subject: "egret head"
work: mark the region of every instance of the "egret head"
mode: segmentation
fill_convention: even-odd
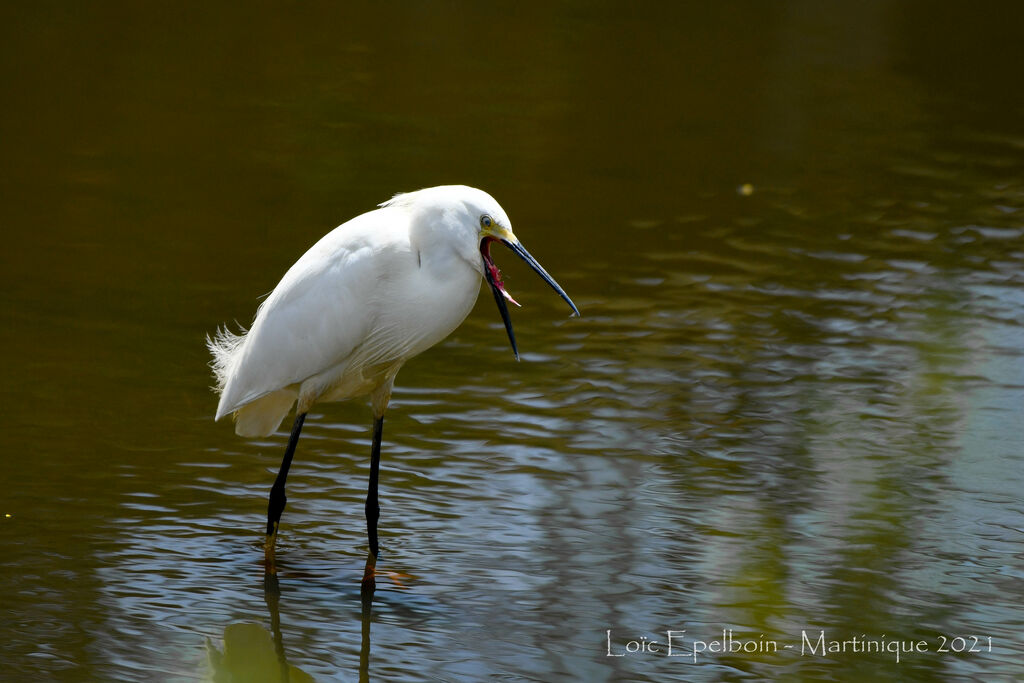
[[[538,262],[521,244],[512,231],[504,212],[498,206],[496,211],[481,213],[479,217],[479,247],[483,262],[484,276],[493,294],[504,324],[517,361],[519,356],[506,301],[519,305],[505,289],[500,273],[493,260],[490,251],[492,243],[499,242],[505,245],[520,257],[552,287],[569,305],[575,316],[579,315],[578,309],[566,293]]]
[[[505,289],[500,273],[492,258],[491,245],[496,242],[502,243],[520,257],[552,287],[568,304],[576,316],[580,315],[577,307],[557,283],[522,245],[512,231],[511,224],[504,210],[489,194],[481,190],[463,185],[446,185],[398,195],[379,206],[402,208],[418,214],[417,225],[431,234],[434,241],[439,239],[437,230],[446,236],[442,240],[456,245],[460,256],[482,273],[492,291],[508,335],[515,357],[520,359],[506,302],[518,304]],[[478,248],[481,260],[477,260],[474,248]]]

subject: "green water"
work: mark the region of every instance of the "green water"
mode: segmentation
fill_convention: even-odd
[[[44,3],[0,9],[0,227],[0,356],[5,358],[0,409],[0,679],[81,681],[252,680],[419,680],[1018,680],[1024,677],[1024,504],[1024,90],[1024,11],[1015,3],[955,7],[910,1],[847,4],[750,2],[723,5],[384,3],[373,9],[304,4],[276,9]],[[218,423],[203,337],[224,321],[246,322],[289,265],[327,230],[402,190],[457,181],[487,189],[508,211],[517,234],[580,306],[583,318],[567,319],[564,303],[510,253],[496,253],[510,291],[525,307],[512,311],[523,362],[515,363],[488,291],[459,331],[402,369],[385,427],[381,482],[381,572],[372,606],[360,601],[371,411],[363,402],[318,406],[307,422],[289,482],[275,585],[264,577],[261,546],[266,500],[287,434],[246,442]],[[884,651],[807,652],[823,630],[828,641],[869,642]],[[921,643],[898,662],[884,644]],[[666,656],[666,630],[681,631],[674,655]],[[629,652],[652,640],[660,651]]]

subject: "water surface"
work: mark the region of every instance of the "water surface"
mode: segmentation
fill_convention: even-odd
[[[519,4],[513,13],[481,5],[385,4],[372,11],[305,6],[280,13],[220,9],[42,5],[2,10],[0,134],[7,162],[0,180],[2,355],[2,677],[18,680],[192,680],[227,676],[330,680],[1020,680],[1024,655],[1022,407],[1024,403],[1024,103],[1019,85],[1024,19],[1017,4],[950,10],[927,3],[877,3],[837,8],[805,3],[747,3],[713,9]],[[217,423],[203,336],[225,320],[245,323],[290,263],[331,227],[400,191],[454,181],[484,187],[505,206],[520,237],[581,307],[582,319],[567,319],[564,303],[511,254],[497,254],[510,290],[525,307],[512,311],[523,360],[515,363],[487,291],[460,330],[402,370],[384,430],[380,577],[371,606],[360,600],[371,413],[363,402],[320,406],[310,415],[291,474],[276,579],[263,576],[261,517],[287,435],[246,442]],[[800,653],[823,630],[829,641],[926,642],[927,652]],[[723,635],[758,652],[700,652]],[[666,630],[683,631],[680,657],[665,657]],[[661,642],[660,652],[630,653],[642,640]]]

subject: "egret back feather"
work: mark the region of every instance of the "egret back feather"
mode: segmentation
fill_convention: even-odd
[[[368,394],[389,383],[405,361],[440,341],[460,324],[475,303],[483,268],[480,258],[478,217],[485,212],[507,226],[507,217],[491,196],[473,188],[449,186],[396,195],[378,209],[356,217],[324,236],[294,263],[260,307],[249,330],[238,335],[222,327],[208,343],[220,398],[216,419],[234,412],[237,434],[247,436],[268,435],[277,429],[297,398],[303,413],[317,400],[335,401]]]
[[[216,382],[215,391],[219,393],[223,392],[232,368],[239,347],[244,343],[246,330],[242,330],[241,334],[236,334],[230,331],[227,326],[219,327],[212,338],[207,334],[206,341],[207,347],[213,357],[210,365],[213,370]]]

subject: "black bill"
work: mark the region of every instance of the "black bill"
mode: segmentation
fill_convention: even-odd
[[[480,248],[485,264],[484,272],[486,280],[490,286],[507,332],[515,357],[520,360],[506,301],[518,304],[506,291],[500,277],[500,272],[495,265],[490,255],[490,243],[498,238],[486,237],[481,243]],[[574,315],[579,316],[579,311],[567,294],[539,263],[521,244],[502,239],[499,240],[526,262],[571,307]]]

